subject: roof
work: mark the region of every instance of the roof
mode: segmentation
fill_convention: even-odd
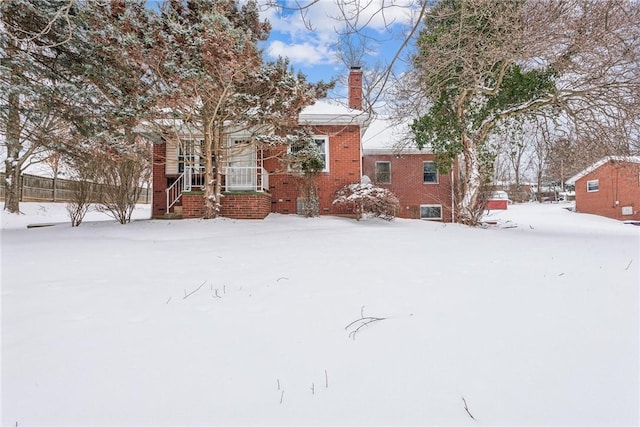
[[[324,101],[317,101],[312,105],[308,106],[303,109],[299,115],[298,122],[301,125],[354,125],[365,126],[370,118],[368,114],[362,111],[348,108],[341,104]],[[155,120],[155,127],[148,122],[142,123],[136,127],[136,131],[150,139],[155,143],[162,143],[163,141],[156,126],[159,125],[173,128],[177,133],[187,135],[200,135],[202,131],[198,127],[177,118],[160,118]]]
[[[347,124],[364,125],[369,118],[368,114],[360,110],[352,109],[348,108],[342,104],[332,103],[325,101],[317,101],[312,105],[308,106],[303,109],[299,115],[298,123],[304,125],[330,125],[334,124],[343,125]]]
[[[606,163],[612,161],[627,162],[632,163],[636,163],[640,164],[640,156],[608,156],[594,163],[575,175],[568,179],[566,183],[571,185],[575,185],[576,181],[582,178],[588,174],[594,171]]]
[[[365,155],[382,154],[420,154],[431,153],[428,148],[421,150],[418,149],[414,142],[410,127],[410,121],[406,120],[400,123],[385,116],[376,116],[371,122],[362,139],[363,151]]]

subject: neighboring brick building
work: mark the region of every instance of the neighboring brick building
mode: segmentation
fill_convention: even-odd
[[[247,133],[238,133],[228,136],[224,176],[221,215],[233,218],[257,219],[266,217],[270,212],[285,213],[296,213],[299,209],[299,179],[286,172],[278,158],[287,152],[285,147],[278,151],[260,150]],[[349,108],[320,101],[304,109],[299,116],[299,125],[312,128],[316,141],[325,159],[326,168],[316,179],[319,188],[320,214],[340,214],[345,212],[332,205],[335,192],[344,185],[360,182],[362,174],[361,136],[365,131],[368,117],[362,110],[362,73],[359,67],[352,67],[349,76]],[[204,212],[204,200],[202,192],[202,173],[201,161],[195,148],[203,140],[192,134],[180,142],[158,141],[153,146],[153,188],[152,217],[162,217],[173,214],[186,218],[202,217]]]
[[[567,183],[575,185],[576,211],[604,216],[620,220],[640,220],[640,157],[625,157],[609,156],[595,163],[568,180]]]

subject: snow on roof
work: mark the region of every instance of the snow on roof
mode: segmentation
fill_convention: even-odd
[[[607,156],[591,165],[567,180],[566,183],[571,185],[575,185],[576,181],[597,169],[606,163],[610,161],[623,161],[632,163],[636,163],[640,164],[640,156]]]
[[[371,122],[362,139],[362,142],[364,154],[388,154],[409,153],[421,153],[430,152],[427,148],[420,150],[416,147],[411,132],[409,119],[401,123],[384,116],[376,116]]]
[[[303,125],[308,124],[312,125],[327,124],[351,124],[364,125],[368,118],[368,114],[360,110],[351,109],[341,104],[324,101],[317,101],[312,105],[305,107],[301,112],[298,119],[299,123]]]

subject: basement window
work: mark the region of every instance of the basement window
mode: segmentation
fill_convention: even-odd
[[[442,220],[442,205],[420,205],[420,219],[435,220]]]
[[[599,191],[599,180],[597,179],[595,180],[591,180],[587,181],[587,192],[595,192]]]

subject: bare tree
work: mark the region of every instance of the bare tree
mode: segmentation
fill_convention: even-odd
[[[150,151],[147,142],[138,137],[138,150],[129,150],[123,154],[101,155],[100,160],[100,167],[96,172],[97,181],[101,186],[101,197],[98,207],[100,211],[107,212],[122,224],[130,223],[132,215],[143,191],[143,185],[148,182],[151,174],[150,160]]]
[[[91,203],[100,200],[100,195],[97,190],[98,172],[102,167],[99,161],[95,158],[91,156],[79,157],[69,159],[72,178],[72,200],[66,204],[66,208],[70,218],[72,227],[76,227],[80,225],[91,206]]]
[[[599,134],[611,150],[621,147],[620,140],[606,134],[628,117],[637,116],[635,97],[638,87],[638,46],[640,42],[638,4],[633,2],[576,0],[572,1],[519,2],[499,3],[483,0],[462,0],[439,4],[428,13],[419,43],[420,50],[416,58],[416,65],[421,74],[422,88],[432,102],[429,112],[414,125],[419,144],[429,144],[434,147],[441,167],[447,168],[460,155],[463,187],[458,210],[461,222],[473,224],[479,191],[487,171],[483,172],[484,153],[488,152],[488,142],[506,120],[540,114],[550,118],[564,110],[566,119],[581,133]]]

